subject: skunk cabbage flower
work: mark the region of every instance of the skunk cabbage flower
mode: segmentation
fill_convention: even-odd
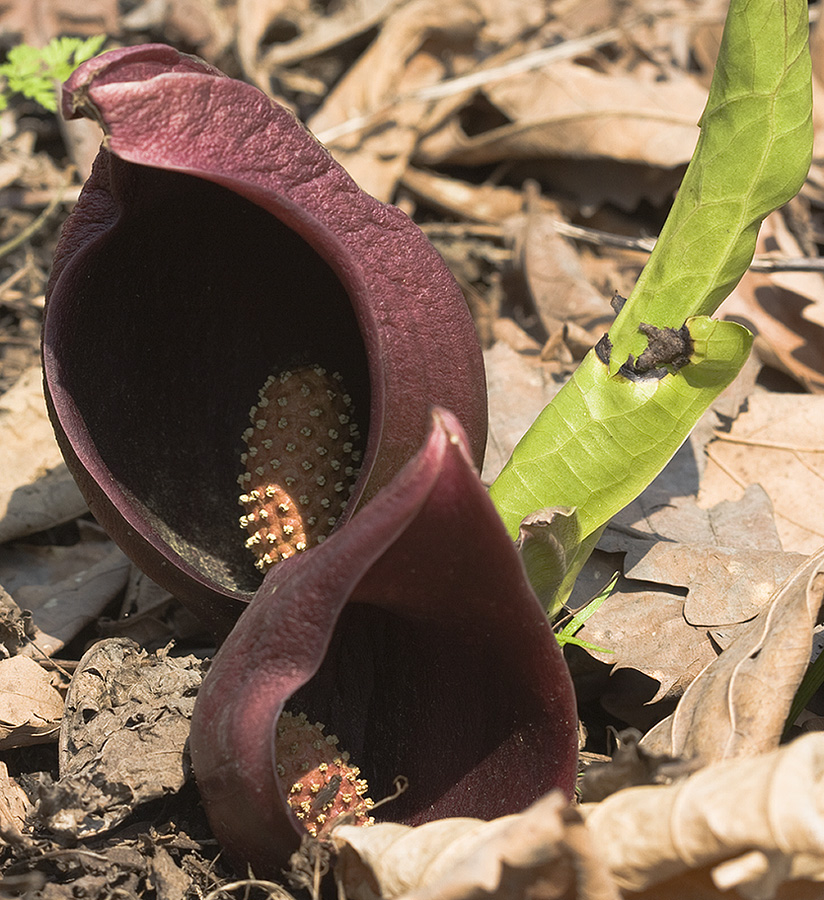
[[[251,863],[256,875],[275,874],[306,830],[322,836],[336,819],[359,822],[384,817],[413,824],[446,815],[490,817],[518,810],[555,785],[571,795],[575,775],[576,721],[571,682],[548,622],[526,578],[519,556],[476,473],[486,437],[486,392],[481,355],[463,296],[435,251],[404,214],[365,195],[289,113],[256,90],[164,45],[115,50],[80,66],[64,88],[64,113],[93,117],[104,130],[104,146],[61,238],[48,291],[43,343],[46,395],[63,454],[98,520],[144,571],[186,603],[224,642],[198,698],[190,739],[195,772],[214,831],[237,864]],[[409,789],[377,809],[402,775]]]
[[[375,817],[414,824],[446,816],[494,817],[518,811],[555,786],[571,794],[576,772],[576,712],[569,674],[545,614],[527,580],[518,552],[475,472],[460,425],[452,414],[437,409],[424,447],[360,513],[309,554],[272,569],[213,662],[197,700],[189,742],[198,783],[215,835],[242,872],[247,862],[258,877],[276,874],[297,846],[301,827],[319,835],[341,815],[362,823],[371,817],[371,802],[394,794],[394,778],[404,776],[409,788],[375,812]]]
[[[400,469],[422,445],[432,404],[452,409],[465,428],[475,463],[481,461],[486,431],[486,394],[481,353],[462,293],[435,251],[405,214],[364,194],[295,118],[257,90],[165,45],[146,45],[109,52],[80,66],[64,87],[64,115],[91,117],[104,129],[104,146],[59,242],[47,297],[43,347],[46,392],[60,447],[96,518],[144,571],[186,603],[221,636],[228,631],[262,580],[244,541],[257,551],[259,568],[312,546],[345,521]],[[266,517],[275,522],[273,545],[264,548],[273,529],[257,528]],[[275,415],[281,400],[293,405]]]

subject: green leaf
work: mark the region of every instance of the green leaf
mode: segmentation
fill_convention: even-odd
[[[41,49],[24,44],[17,45],[9,50],[5,64],[0,65],[0,78],[5,79],[5,90],[0,91],[0,102],[4,108],[9,95],[17,93],[34,100],[53,113],[58,108],[54,82],[65,81],[79,64],[95,55],[106,40],[106,35],[97,35],[85,40],[71,37],[54,38],[45,48]]]
[[[42,62],[49,77],[54,80],[65,81],[80,63],[90,58],[99,50],[105,40],[105,35],[97,35],[85,40],[77,38],[67,37],[54,38],[42,51]]]
[[[676,199],[653,252],[634,289],[609,333],[612,344],[611,371],[613,375],[631,352],[635,357],[645,348],[645,338],[637,330],[641,322],[678,328],[688,316],[712,314],[741,278],[752,260],[759,227],[765,216],[791,199],[803,185],[812,156],[812,89],[808,37],[808,8],[805,0],[732,0],[728,15],[696,149]]]
[[[522,519],[533,510],[554,506],[576,507],[583,542],[647,486],[670,459],[713,399],[734,379],[748,355],[753,337],[741,325],[707,319],[739,280],[752,259],[758,228],[764,216],[790,199],[802,185],[812,156],[811,73],[807,42],[807,4],[801,0],[732,0],[696,151],[657,245],[635,288],[609,332],[609,365],[593,350],[518,445],[489,491],[513,538]],[[659,329],[687,327],[692,344],[683,351],[689,362],[660,360],[655,371],[640,375],[620,366],[652,346],[651,329],[640,330],[641,324]]]
[[[57,108],[56,98],[54,88],[51,82],[36,83],[32,82],[22,90],[23,94],[38,103],[50,112],[56,112]]]
[[[667,462],[713,399],[734,379],[747,357],[753,338],[741,325],[700,317],[687,322],[695,347],[691,361],[675,374],[632,381],[622,375],[612,376],[594,351],[590,352],[550,405],[546,407],[518,445],[509,462],[489,491],[513,538],[518,532],[520,522],[529,512],[546,506],[550,497],[556,505],[576,507],[581,539],[587,538],[640,493]]]
[[[34,47],[23,44],[12,47],[7,54],[7,62],[3,68],[8,70],[17,77],[24,78],[40,71],[40,67],[41,51]]]

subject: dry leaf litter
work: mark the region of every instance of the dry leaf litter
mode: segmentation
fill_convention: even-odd
[[[172,598],[135,570],[89,516],[54,443],[43,405],[38,344],[45,286],[56,237],[96,151],[99,134],[85,122],[63,124],[30,101],[16,99],[0,116],[0,827],[0,895],[50,898],[316,896],[321,883],[349,898],[567,898],[573,900],[824,897],[824,697],[819,692],[787,732],[785,718],[796,687],[821,639],[820,608],[824,591],[824,447],[820,425],[824,411],[824,283],[818,262],[822,242],[824,121],[817,103],[816,154],[802,195],[764,223],[755,265],[721,310],[756,330],[756,352],[738,380],[720,397],[661,476],[610,524],[569,601],[579,610],[618,571],[617,589],[577,635],[600,649],[566,648],[581,706],[585,804],[571,807],[550,794],[519,815],[490,822],[444,820],[414,829],[392,824],[332,829],[330,843],[307,840],[280,884],[265,885],[225,867],[198,804],[185,750],[193,698],[213,649],[208,635]],[[371,0],[318,4],[305,0],[89,0],[79,20],[74,0],[11,0],[0,9],[3,49],[21,41],[40,46],[60,34],[108,34],[109,46],[159,40],[196,54],[267,91],[305,120],[365,188],[415,217],[448,262],[469,302],[486,352],[491,434],[482,478],[492,481],[518,439],[612,320],[611,296],[631,292],[692,152],[726,7],[720,0],[616,3],[522,0]],[[824,31],[812,28],[816,96],[824,82]],[[807,271],[784,271],[776,262],[813,256]]]

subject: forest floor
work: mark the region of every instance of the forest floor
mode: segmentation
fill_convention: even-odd
[[[70,0],[12,0],[0,7],[0,50],[24,43],[39,47],[62,35],[106,35],[105,49],[150,42],[167,43],[259,88],[296,112],[366,192],[407,212],[443,256],[467,298],[486,360],[490,411],[488,449],[481,478],[491,484],[525,430],[611,324],[613,294],[629,295],[663,224],[694,147],[726,13],[722,0],[608,2],[521,0],[361,0],[87,0],[80,19]],[[226,865],[201,808],[184,752],[188,718],[214,640],[177,601],[139,572],[94,521],[65,469],[44,408],[39,336],[55,245],[98,151],[99,130],[88,120],[67,123],[33,101],[17,96],[0,117],[0,656],[0,897],[171,899],[311,895],[312,876],[252,887]],[[768,753],[770,737],[747,752],[730,752],[740,719],[755,705],[769,721],[782,721],[819,633],[821,547],[824,543],[824,222],[823,126],[818,122],[813,168],[801,193],[762,225],[756,261],[716,315],[745,323],[757,336],[752,357],[655,482],[612,521],[571,595],[569,613],[581,608],[618,572],[616,589],[576,636],[598,649],[564,648],[577,690],[585,762],[609,759],[619,732],[625,769],[589,791],[592,802],[630,783],[666,784],[691,770],[699,746],[703,763]],[[726,837],[742,800],[723,771],[688,825],[671,811],[627,813],[628,829],[676,830],[681,841],[695,841],[694,859],[669,870],[663,882],[620,880],[621,862],[610,862],[616,882],[596,887],[568,881],[539,896],[576,898],[821,897],[824,862],[794,870],[805,848],[792,843],[776,876],[777,832],[802,826],[767,818],[769,836]],[[104,750],[114,730],[128,736],[133,709],[112,707],[113,681],[143,686],[142,720],[170,760],[148,774],[132,762],[140,741]],[[818,692],[790,724],[784,739],[824,729],[824,694]],[[779,789],[769,775],[741,771],[740,793],[767,806]],[[742,662],[760,654],[773,668],[751,675],[758,689],[736,682]],[[816,93],[824,79],[824,44],[814,23],[811,45]],[[718,848],[709,848],[697,820],[719,820]],[[661,862],[651,832],[639,851],[651,871]],[[709,665],[724,658],[713,685],[695,683]],[[610,860],[626,850],[624,836],[614,834]],[[106,708],[96,732],[83,713]],[[481,897],[477,884],[447,895]],[[435,885],[414,897],[448,896]],[[499,885],[483,896],[515,896]]]

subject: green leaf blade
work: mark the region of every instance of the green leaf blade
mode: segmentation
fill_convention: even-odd
[[[647,346],[637,327],[643,321],[662,327],[679,327],[688,316],[712,314],[741,278],[751,261],[760,224],[765,216],[792,198],[802,185],[808,171],[812,152],[811,69],[807,44],[807,6],[803,0],[732,0],[696,150],[655,250],[609,334],[613,344],[612,373],[631,355],[636,356]]]
[[[521,519],[535,509],[552,506],[576,507],[584,541],[648,485],[681,445],[704,410],[734,378],[748,356],[753,336],[738,324],[707,319],[734,287],[750,264],[760,223],[769,212],[791,199],[805,180],[812,154],[812,84],[807,38],[807,6],[805,0],[731,0],[727,23],[695,153],[654,252],[609,333],[611,348],[608,366],[592,351],[524,437],[490,492],[513,538]],[[620,367],[646,350],[649,337],[638,329],[642,323],[662,329],[688,326],[693,345],[689,363],[659,378],[626,378]]]
[[[527,513],[547,505],[549,497],[555,505],[576,507],[582,540],[599,528],[643,490],[677,450],[707,406],[734,379],[749,354],[753,336],[739,324],[700,317],[688,321],[695,348],[691,362],[674,375],[631,381],[621,375],[613,376],[592,350],[550,405],[546,407],[518,445],[512,457],[489,491],[513,538],[518,534],[519,523]]]
[[[6,63],[0,64],[0,78],[6,81],[0,90],[0,101],[5,105],[10,94],[19,94],[35,101],[51,112],[57,112],[56,82],[66,81],[76,67],[96,54],[105,42],[107,36],[102,34],[85,39],[64,36],[52,39],[46,47],[41,49],[25,44],[16,45],[8,51]]]

